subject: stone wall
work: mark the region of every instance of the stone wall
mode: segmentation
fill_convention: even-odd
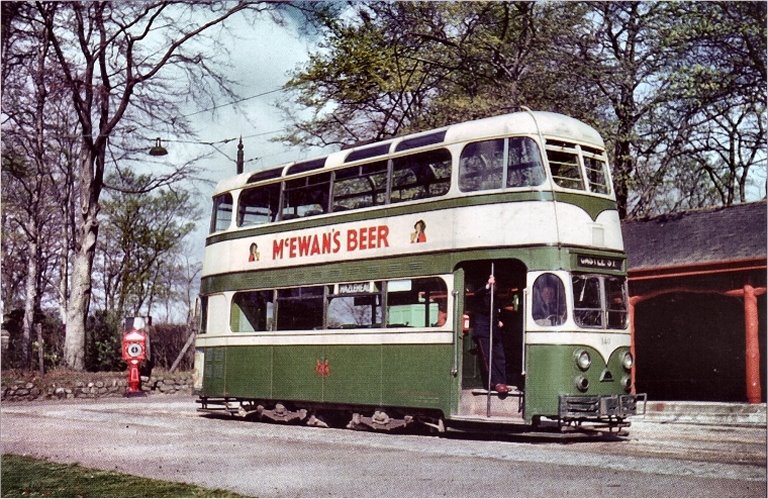
[[[92,379],[88,380],[88,373],[84,373],[79,380],[60,380],[52,382],[48,380],[38,378],[26,379],[11,378],[7,379],[3,374],[0,388],[2,395],[1,401],[27,401],[51,399],[93,398],[110,397],[123,397],[127,387],[127,374],[110,376],[94,375]],[[150,378],[142,377],[141,389],[148,395],[155,394],[192,394],[192,373],[154,374]]]

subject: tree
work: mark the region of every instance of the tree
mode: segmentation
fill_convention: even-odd
[[[647,2],[607,2],[591,4],[579,36],[571,39],[572,43],[563,48],[574,56],[571,72],[586,80],[588,91],[597,92],[602,98],[606,126],[601,127],[604,135],[612,145],[613,177],[620,217],[624,218],[628,211],[628,202],[636,171],[638,137],[644,132],[639,128],[642,122],[671,97],[668,91],[670,86],[669,73],[670,63],[678,54],[678,45],[670,43],[664,33],[674,21],[672,4]]]
[[[541,36],[544,21],[543,10],[532,3],[478,2],[368,2],[355,4],[345,16],[328,15],[324,10],[317,20],[327,35],[319,51],[312,55],[306,69],[296,71],[286,86],[296,94],[297,107],[312,111],[311,118],[299,118],[292,106],[282,106],[286,116],[296,125],[282,140],[313,145],[346,144],[373,140],[487,115],[499,109],[516,109],[521,104],[530,104],[520,90],[536,58],[552,42]],[[535,87],[538,83],[530,81],[528,86]]]
[[[146,175],[137,175],[125,172],[122,178],[111,176],[108,183],[121,190],[112,190],[102,204],[101,224],[103,231],[100,241],[96,270],[101,279],[105,301],[103,307],[120,317],[150,315],[155,300],[170,295],[171,291],[166,284],[177,271],[175,257],[182,247],[184,238],[194,229],[194,220],[199,214],[192,202],[190,193],[178,187],[158,189],[147,193],[143,192],[152,179]]]
[[[620,216],[647,214],[659,209],[677,209],[709,201],[714,192],[723,204],[732,202],[756,165],[764,169],[765,89],[765,3],[755,2],[584,2],[551,3],[507,2],[398,3],[358,2],[342,16],[318,16],[327,36],[306,69],[297,70],[288,86],[296,93],[298,106],[286,108],[286,117],[296,125],[282,140],[312,145],[343,144],[376,139],[515,109],[521,105],[573,115],[600,130],[607,143]],[[696,172],[687,171],[696,163]]]
[[[717,2],[706,6],[685,4],[685,21],[675,33],[686,47],[685,56],[676,68],[677,90],[682,97],[675,114],[690,131],[689,139],[680,149],[680,154],[694,158],[700,171],[708,177],[721,204],[725,206],[746,201],[749,175],[752,168],[761,166],[765,171],[766,121],[766,37],[766,4],[762,2]]]
[[[76,370],[84,368],[85,322],[92,291],[92,269],[98,235],[100,202],[108,160],[107,148],[124,145],[123,151],[131,151],[126,144],[120,144],[122,138],[136,136],[138,123],[154,120],[183,128],[184,120],[172,120],[168,112],[177,109],[170,97],[180,93],[167,91],[179,75],[185,75],[198,91],[206,90],[206,82],[211,82],[226,93],[229,83],[216,73],[210,61],[215,60],[215,44],[209,45],[207,54],[203,45],[191,43],[238,13],[248,10],[266,10],[268,5],[243,1],[226,5],[219,2],[59,3],[36,3],[38,20],[44,28],[53,58],[69,93],[70,103],[78,119],[79,146],[77,195],[79,202],[66,326],[65,363]],[[176,170],[166,175],[158,183],[181,179],[188,172]]]
[[[3,106],[6,130],[10,128],[10,132],[3,135],[4,154],[3,159],[4,203],[9,215],[2,218],[5,236],[16,231],[22,238],[26,255],[21,272],[24,277],[24,312],[22,324],[21,367],[30,367],[32,335],[36,314],[40,310],[41,300],[47,286],[42,283],[49,277],[50,264],[55,258],[57,239],[50,237],[61,220],[50,199],[55,193],[56,174],[49,169],[56,152],[47,145],[55,131],[51,123],[60,115],[54,104],[57,96],[56,73],[50,69],[49,46],[46,28],[40,24],[29,24],[26,29],[10,29],[11,23],[4,19],[6,30],[3,34],[3,49],[15,46],[17,56],[20,52],[28,56],[26,62],[10,56],[3,64]],[[3,14],[13,19],[27,18],[32,9],[28,4],[3,7]]]

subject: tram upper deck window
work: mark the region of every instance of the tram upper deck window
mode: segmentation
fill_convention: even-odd
[[[238,226],[244,227],[274,222],[279,209],[280,183],[275,183],[242,191],[238,199]]]
[[[555,326],[563,324],[566,318],[566,310],[565,289],[563,283],[556,275],[547,273],[539,276],[534,283],[533,290],[532,314],[536,324],[543,326]]]
[[[535,141],[527,137],[513,137],[508,140],[507,180],[506,187],[520,187],[541,185],[546,178],[539,148]]]
[[[387,161],[355,166],[336,171],[333,186],[333,211],[336,212],[384,204],[386,199]]]
[[[467,144],[462,152],[460,160],[459,186],[461,190],[467,192],[494,189],[500,189],[503,170],[504,139],[498,139]]]
[[[446,194],[450,187],[451,161],[450,153],[443,149],[396,158],[393,162],[392,184],[390,202],[394,203],[440,196]]]
[[[557,185],[566,188],[583,190],[585,189],[581,171],[578,152],[573,145],[564,143],[548,141],[546,148],[548,160],[553,179]]]
[[[213,197],[213,207],[210,232],[215,232],[227,229],[230,225],[232,217],[233,201],[232,195],[229,193],[224,193]]]
[[[283,204],[281,218],[283,220],[319,215],[328,211],[328,205],[330,189],[330,173],[322,173],[290,180],[285,183]]]
[[[582,147],[582,155],[584,162],[587,177],[587,181],[591,192],[606,194],[610,194],[610,186],[608,180],[608,165],[604,159],[604,155],[598,151],[586,147]]]
[[[460,160],[459,186],[462,191],[466,192],[495,189],[506,187],[522,187],[539,185],[546,179],[539,149],[535,141],[528,137],[513,137],[508,139],[498,139],[472,143],[467,145],[462,152]],[[506,181],[502,181],[506,174]]]

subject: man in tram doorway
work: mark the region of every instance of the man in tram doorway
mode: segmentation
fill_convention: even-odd
[[[485,286],[474,291],[473,323],[472,334],[480,352],[486,375],[490,372],[490,388],[501,394],[509,393],[509,388],[506,383],[506,363],[499,318],[499,303],[497,298],[495,277],[491,273]],[[491,308],[493,304],[493,318],[491,318]],[[493,358],[489,360],[489,354]]]

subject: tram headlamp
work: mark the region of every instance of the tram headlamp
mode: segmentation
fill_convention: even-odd
[[[578,375],[574,380],[576,386],[579,391],[584,392],[589,388],[589,381],[586,377],[582,375]]]
[[[632,356],[631,352],[628,351],[624,353],[622,360],[622,364],[625,370],[630,371],[633,366],[634,362],[633,356]]]
[[[631,377],[628,375],[624,375],[621,380],[621,383],[625,391],[629,391],[631,387]]]
[[[628,351],[624,353],[622,360],[622,364],[625,370],[630,371],[634,364],[634,360],[632,354]]]
[[[576,350],[574,354],[575,361],[580,370],[586,371],[591,365],[591,358],[589,354],[586,350]]]

